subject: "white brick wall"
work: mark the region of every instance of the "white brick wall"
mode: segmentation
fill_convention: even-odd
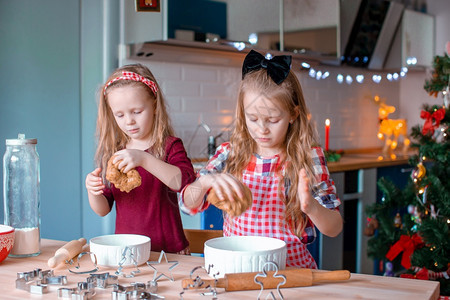
[[[202,127],[193,135],[200,121],[204,122],[210,126],[213,136],[225,130],[227,131],[217,142],[226,141],[229,137],[229,127],[233,123],[237,91],[241,77],[241,68],[235,67],[213,66],[150,61],[137,61],[148,66],[154,74],[162,88],[167,101],[170,114],[177,136],[183,139],[190,158],[207,157],[206,151],[208,134]],[[372,99],[376,94],[386,98],[386,103],[397,107],[397,112],[393,114],[392,118],[398,117],[400,82],[390,82],[385,79],[379,84],[373,83],[371,78],[374,72],[350,68],[343,68],[327,66],[321,69],[330,71],[330,76],[326,79],[318,81],[308,76],[306,72],[296,72],[301,82],[307,104],[316,123],[322,144],[324,144],[324,122],[327,117],[331,120],[330,139],[330,149],[348,149],[381,147],[383,143],[376,138],[378,122],[378,108]],[[349,74],[354,77],[358,74],[363,74],[366,78],[364,83],[360,84],[355,81],[350,85],[346,83],[338,84],[335,78],[338,73]]]

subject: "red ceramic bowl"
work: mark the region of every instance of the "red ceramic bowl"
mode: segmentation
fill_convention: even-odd
[[[8,256],[13,246],[14,240],[14,228],[10,226],[0,224],[0,264]]]

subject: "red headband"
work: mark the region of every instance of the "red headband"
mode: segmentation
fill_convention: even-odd
[[[111,80],[105,85],[104,90],[104,96],[106,93],[106,89],[114,82],[118,80],[130,80],[138,82],[141,82],[148,86],[152,91],[155,97],[157,96],[157,88],[156,83],[136,73],[132,72],[123,71],[121,76],[115,78]]]

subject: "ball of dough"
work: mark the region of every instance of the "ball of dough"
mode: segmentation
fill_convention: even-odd
[[[233,197],[234,201],[230,201],[226,194],[224,194],[225,199],[222,201],[218,198],[216,193],[213,188],[209,193],[206,200],[218,208],[224,211],[229,215],[233,217],[239,216],[247,210],[252,204],[252,194],[249,188],[245,185],[243,185],[244,197],[242,198],[238,197],[238,196],[233,190]]]
[[[133,189],[141,185],[141,177],[137,170],[133,169],[125,173],[118,169],[118,162],[115,164],[113,164],[113,160],[114,156],[109,159],[107,167],[106,175],[106,179],[112,183],[113,183],[115,187],[119,189],[120,191],[129,193]]]

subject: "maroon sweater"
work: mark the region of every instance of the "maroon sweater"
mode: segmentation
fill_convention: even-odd
[[[112,183],[111,188],[107,188],[103,191],[105,196],[108,199],[111,209],[115,201],[116,207],[116,234],[138,234],[147,236],[151,238],[151,251],[159,251],[163,250],[169,253],[174,253],[183,250],[188,246],[188,242],[184,234],[177,198],[177,193],[186,185],[193,182],[196,178],[194,170],[191,162],[187,155],[181,139],[174,137],[168,137],[166,144],[166,155],[164,161],[179,168],[182,175],[180,190],[176,191],[172,190],[153,175],[140,166],[136,168],[142,178],[142,184],[128,193],[119,191]]]

